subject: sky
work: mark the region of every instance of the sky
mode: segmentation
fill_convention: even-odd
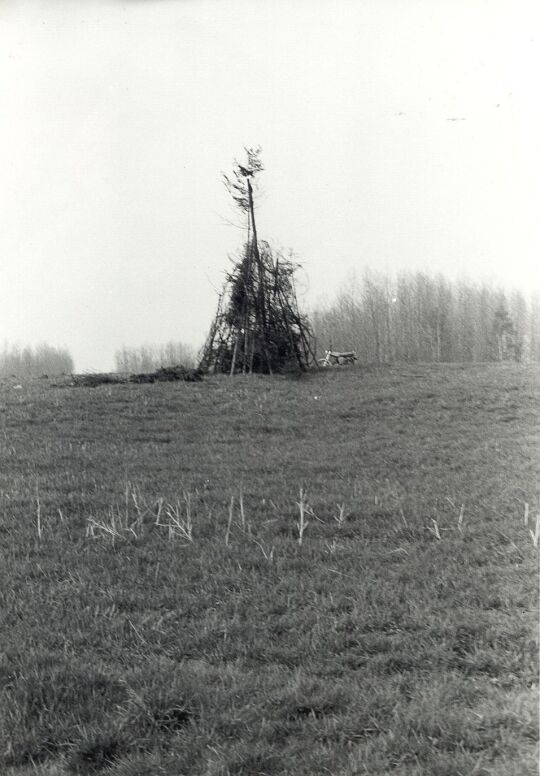
[[[200,346],[210,326],[224,274],[244,241],[243,223],[221,181],[246,146],[261,146],[263,166],[256,212],[259,237],[294,254],[302,268],[303,305],[309,309],[331,299],[352,275],[370,269],[391,274],[407,270],[489,281],[525,290],[540,289],[540,119],[538,2],[510,0],[110,0],[0,0],[0,342],[36,345],[41,342],[70,349],[77,371],[112,369],[117,348],[175,340]]]

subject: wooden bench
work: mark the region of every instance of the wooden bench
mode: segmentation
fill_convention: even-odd
[[[326,350],[324,359],[319,359],[319,361],[323,367],[329,366],[353,364],[358,359],[354,351],[339,352],[337,351]]]

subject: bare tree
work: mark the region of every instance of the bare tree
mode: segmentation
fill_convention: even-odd
[[[195,367],[195,351],[191,346],[181,342],[170,341],[162,345],[146,344],[135,347],[123,346],[115,352],[115,371],[123,373],[148,372],[164,367],[176,366],[180,365],[191,368]]]
[[[55,347],[42,343],[34,347],[26,346],[22,349],[18,346],[5,343],[0,354],[0,376],[16,375],[18,377],[29,377],[47,375],[55,375],[72,372],[74,368],[73,359],[68,350],[62,347]]]
[[[323,348],[355,350],[360,360],[366,363],[399,361],[408,362],[458,362],[540,358],[540,303],[537,296],[528,304],[522,294],[516,291],[507,294],[486,284],[461,281],[453,283],[441,276],[433,277],[423,273],[402,273],[395,279],[367,271],[359,282],[349,278],[332,303],[312,313],[317,341]]]

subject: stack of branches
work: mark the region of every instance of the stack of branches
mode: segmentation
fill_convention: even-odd
[[[134,374],[129,377],[129,382],[136,383],[172,382],[176,381],[197,382],[202,380],[202,372],[198,369],[188,368],[181,365],[176,366],[162,367],[153,372]]]
[[[253,239],[246,244],[243,257],[227,275],[218,305],[218,309],[203,351],[200,368],[209,371],[231,373],[280,373],[288,371],[305,370],[315,361],[312,344],[313,334],[307,317],[299,312],[294,275],[299,266],[279,253],[275,259],[269,243],[261,241],[259,248]]]
[[[128,376],[108,373],[88,373],[71,376],[71,385],[78,387],[94,387],[105,384],[117,384],[134,383],[139,384],[161,382],[172,382],[177,381],[196,382],[202,380],[202,372],[198,369],[187,368],[181,365],[176,366],[162,367],[153,372],[133,374]]]
[[[77,387],[95,387],[99,385],[108,384],[127,383],[128,378],[123,376],[106,373],[85,373],[81,374],[71,374],[71,385]]]

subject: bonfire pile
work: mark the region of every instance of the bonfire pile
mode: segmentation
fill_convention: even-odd
[[[260,149],[246,148],[247,161],[243,164],[236,162],[231,177],[224,176],[224,182],[236,205],[246,219],[247,237],[241,255],[227,275],[201,359],[200,368],[208,372],[235,374],[265,373],[270,374],[295,370],[304,371],[316,363],[313,345],[313,335],[307,316],[299,312],[294,276],[297,265],[279,253],[274,254],[267,242],[258,240],[255,218],[253,179],[263,168],[260,158]]]
[[[285,371],[293,366],[303,371],[315,360],[311,345],[312,334],[308,318],[299,312],[294,279],[296,265],[282,255],[274,256],[268,243],[262,241],[255,252],[253,242],[245,245],[243,259],[236,263],[231,272],[227,274],[224,288],[219,300],[217,312],[204,348],[200,366],[204,371],[230,373],[277,373]]]

